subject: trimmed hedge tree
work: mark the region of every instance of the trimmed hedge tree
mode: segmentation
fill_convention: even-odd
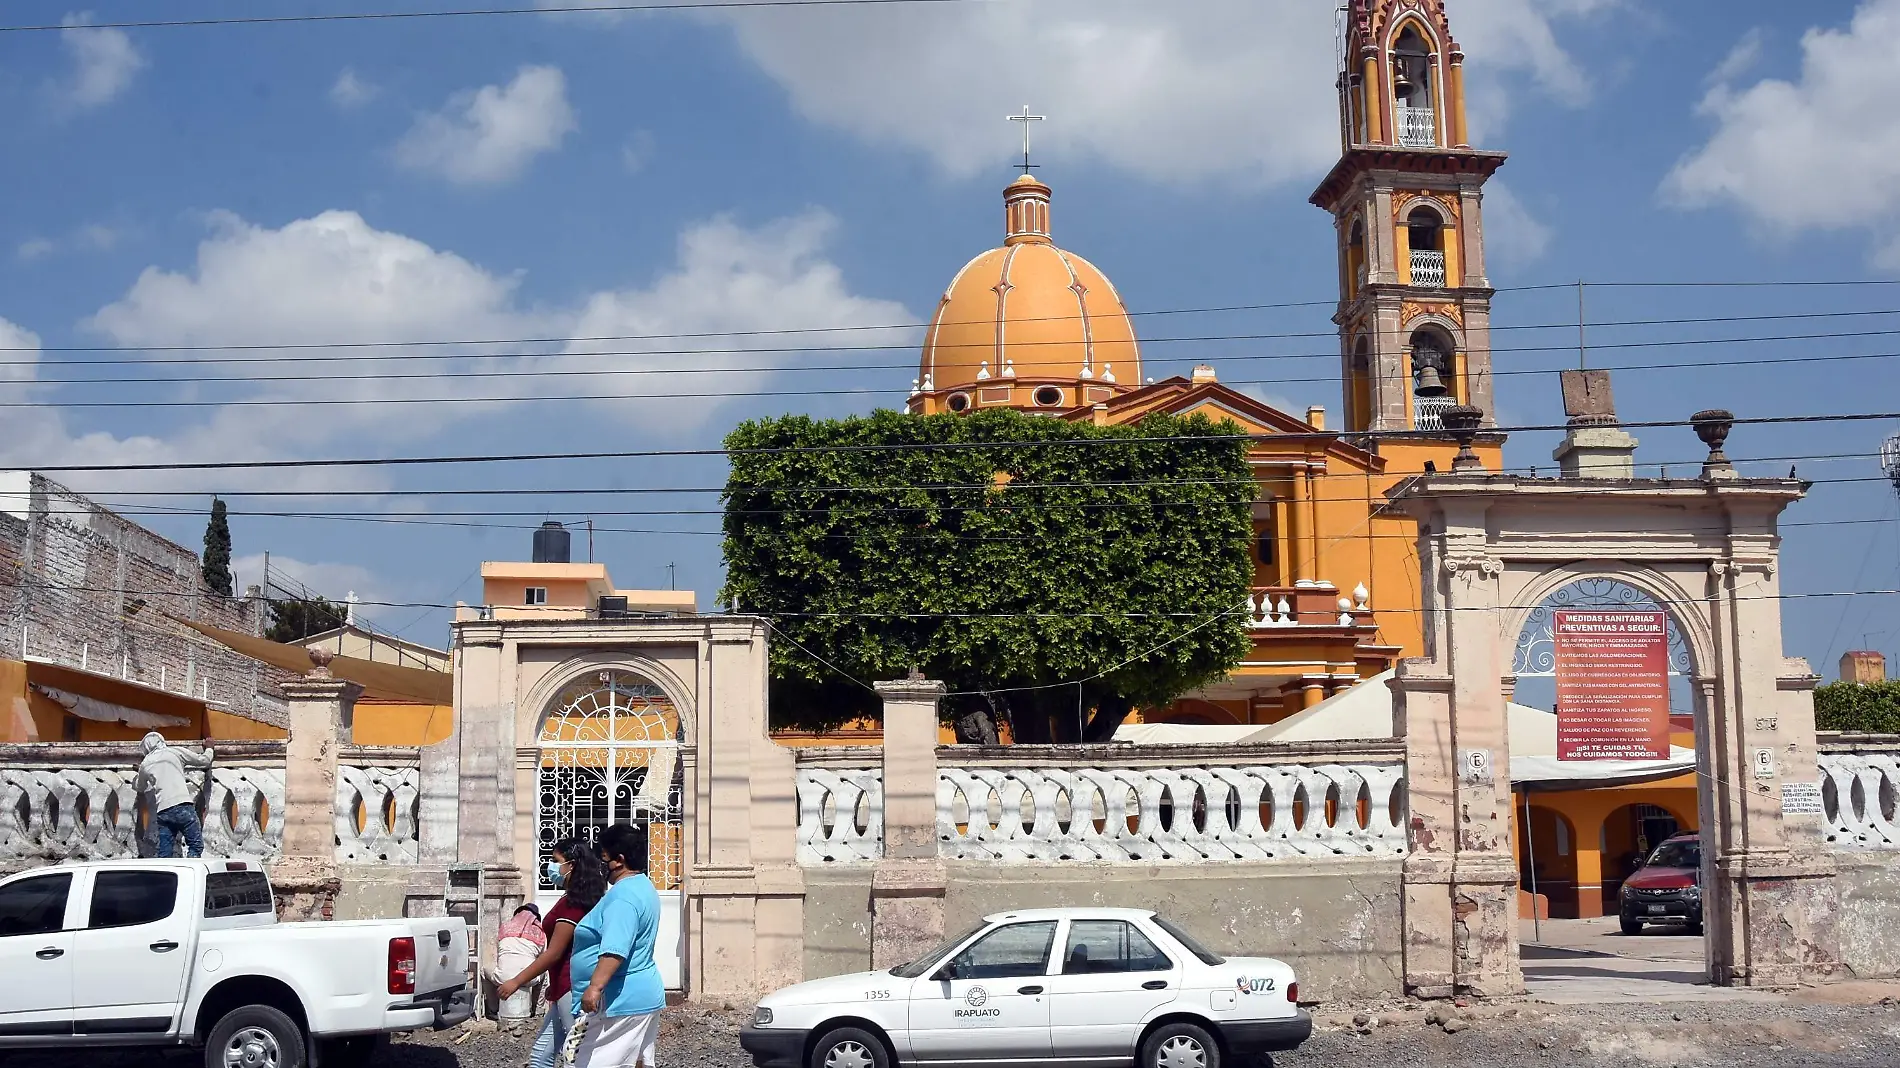
[[[726,603],[772,620],[773,725],[822,731],[880,711],[876,696],[860,683],[901,678],[914,668],[950,686],[945,714],[964,741],[994,741],[1002,722],[1023,743],[1106,740],[1135,706],[1154,707],[1227,674],[1251,649],[1244,606],[1254,577],[1250,553],[1255,486],[1242,437],[1201,417],[1152,416],[1135,426],[1098,427],[1001,411],[927,417],[888,412],[838,421],[795,416],[742,424],[726,438],[732,464],[725,499]]]
[[[1860,684],[1842,681],[1817,687],[1814,693],[1817,730],[1855,733],[1900,734],[1900,682],[1891,681],[1867,684]]]

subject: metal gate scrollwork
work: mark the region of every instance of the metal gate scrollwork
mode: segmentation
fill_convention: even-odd
[[[1511,674],[1521,678],[1554,677],[1556,665],[1554,634],[1555,613],[1561,610],[1586,609],[1663,611],[1665,615],[1669,674],[1673,676],[1693,675],[1693,658],[1672,612],[1646,593],[1624,581],[1604,576],[1578,580],[1558,589],[1531,611],[1517,639]]]
[[[538,859],[545,863],[557,843],[571,837],[593,842],[603,827],[628,821],[649,830],[649,875],[659,891],[678,890],[681,876],[682,808],[682,726],[679,711],[664,690],[636,672],[614,669],[588,674],[565,687],[553,700],[541,734],[536,830]],[[552,890],[543,863],[536,866],[541,889]]]

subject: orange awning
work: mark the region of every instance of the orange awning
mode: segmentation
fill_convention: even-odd
[[[368,698],[449,706],[453,699],[453,676],[449,673],[386,664],[338,655],[328,667],[334,676],[364,686],[364,696]],[[308,673],[313,666],[307,649],[171,616],[176,621],[246,656],[300,675]]]

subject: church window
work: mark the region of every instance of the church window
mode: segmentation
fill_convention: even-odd
[[[530,606],[546,605],[548,597],[548,590],[544,587],[525,587],[524,604]]]
[[[959,392],[951,395],[946,402],[948,409],[953,412],[960,413],[969,409],[971,402],[968,394]]]
[[[1058,387],[1052,386],[1043,386],[1036,390],[1034,397],[1036,404],[1046,407],[1061,405],[1063,397],[1062,391]]]

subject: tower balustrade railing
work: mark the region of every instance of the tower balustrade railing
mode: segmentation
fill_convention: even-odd
[[[1447,283],[1447,259],[1444,251],[1428,250],[1413,250],[1411,254],[1411,285],[1423,287],[1444,288]]]
[[[1437,129],[1435,108],[1400,106],[1397,110],[1397,125],[1400,145],[1404,147],[1437,147]]]
[[[1447,395],[1436,397],[1414,397],[1415,428],[1419,430],[1444,430],[1443,417],[1444,411],[1458,404],[1456,397]]]

